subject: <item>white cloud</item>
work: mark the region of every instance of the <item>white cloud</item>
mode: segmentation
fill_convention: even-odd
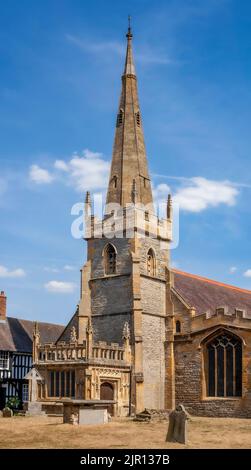
[[[122,43],[115,41],[105,41],[97,43],[92,42],[80,39],[78,37],[68,34],[66,34],[66,39],[73,44],[79,48],[87,52],[95,53],[99,54],[104,52],[107,51],[121,55],[124,53],[124,46]]]
[[[50,174],[48,170],[42,168],[37,165],[33,165],[30,167],[29,176],[30,180],[36,183],[37,184],[49,184],[54,180],[54,176],[51,174]]]
[[[62,160],[56,160],[54,164],[54,167],[59,170],[61,170],[67,172],[69,169],[68,165]]]
[[[91,41],[81,39],[73,35],[67,34],[66,39],[74,45],[85,52],[98,55],[103,59],[109,56],[109,59],[112,53],[121,57],[125,54],[125,44],[121,42],[115,41],[89,42]],[[177,63],[172,60],[165,55],[156,50],[150,50],[149,45],[143,51],[142,47],[140,52],[135,53],[135,60],[137,63],[148,64],[157,64],[161,65]],[[108,54],[104,54],[106,51]]]
[[[39,184],[47,184],[56,179],[68,185],[70,185],[78,192],[83,192],[87,190],[93,191],[105,189],[107,187],[110,168],[110,162],[104,159],[103,153],[98,152],[94,152],[88,149],[84,149],[79,155],[76,151],[72,156],[71,159],[67,161],[63,160],[56,160],[54,163],[55,172],[53,174],[46,169],[43,169],[37,165],[32,165],[30,168],[30,173],[29,175],[31,180]]]
[[[57,273],[59,272],[59,269],[58,268],[50,267],[44,267],[44,271],[48,272]]]
[[[237,267],[233,266],[229,268],[229,273],[233,274],[234,273],[237,271]]]
[[[156,201],[166,201],[168,196],[169,193],[170,195],[171,190],[169,186],[167,184],[163,183],[159,184],[153,188],[153,196]]]
[[[68,183],[72,185],[77,191],[82,192],[86,190],[96,190],[106,188],[108,183],[108,178],[110,167],[110,162],[105,160],[102,153],[89,151],[89,149],[84,149],[81,155],[75,154],[67,163],[61,160],[57,160],[54,165],[57,169],[68,173]]]
[[[249,269],[245,271],[243,275],[246,277],[251,277],[251,269]]]
[[[69,265],[65,265],[64,268],[64,270],[69,271],[74,271],[76,268],[73,266]]]
[[[7,268],[4,266],[0,266],[0,278],[17,278],[24,277],[26,274],[24,270],[20,268],[14,269],[16,270],[11,271]]]
[[[45,289],[49,292],[54,293],[72,293],[75,289],[75,284],[70,282],[66,282],[53,280],[54,281],[50,281],[44,285]]]
[[[179,207],[185,211],[196,212],[200,212],[211,207],[216,207],[221,204],[224,204],[230,206],[234,206],[239,192],[235,184],[228,181],[217,181],[211,180],[201,177],[194,177],[189,179],[183,187],[179,188],[174,196],[174,200],[179,206]]]

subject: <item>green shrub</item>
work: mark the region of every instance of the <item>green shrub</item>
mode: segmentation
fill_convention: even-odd
[[[7,402],[6,407],[10,408],[10,409],[14,410],[18,409],[21,403],[20,399],[16,397],[14,397],[10,398]]]

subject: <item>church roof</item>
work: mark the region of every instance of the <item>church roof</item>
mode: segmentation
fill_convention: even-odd
[[[28,353],[32,353],[32,344],[34,327],[36,322],[28,320],[24,320],[10,317],[7,317],[5,321],[0,321],[0,350],[11,351],[23,352]],[[38,322],[38,327],[41,339],[41,343],[54,342],[62,332],[65,327],[61,325],[41,322]]]
[[[174,289],[190,307],[195,307],[197,315],[208,312],[214,313],[217,307],[226,307],[226,312],[230,314],[234,314],[236,309],[245,311],[244,316],[251,318],[251,290],[244,289],[192,274],[173,269],[174,281]]]

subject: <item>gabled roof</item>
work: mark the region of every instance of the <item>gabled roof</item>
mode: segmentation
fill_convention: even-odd
[[[177,291],[187,304],[191,307],[195,307],[197,315],[198,314],[209,312],[214,313],[216,308],[224,306],[228,308],[228,313],[233,314],[236,309],[244,310],[246,315],[245,316],[251,318],[251,290],[244,289],[212,280],[203,277],[173,269],[174,279],[174,290]]]
[[[28,320],[24,320],[10,317],[7,317],[6,321],[0,322],[0,350],[21,352],[32,353],[32,344],[34,327],[36,322]],[[58,337],[62,332],[65,326],[50,323],[38,322],[38,327],[41,339],[41,343],[51,342],[55,342]]]

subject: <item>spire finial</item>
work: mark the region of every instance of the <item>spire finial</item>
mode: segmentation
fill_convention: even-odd
[[[131,15],[128,15],[128,31],[126,35],[126,36],[128,40],[132,38],[131,25]]]

